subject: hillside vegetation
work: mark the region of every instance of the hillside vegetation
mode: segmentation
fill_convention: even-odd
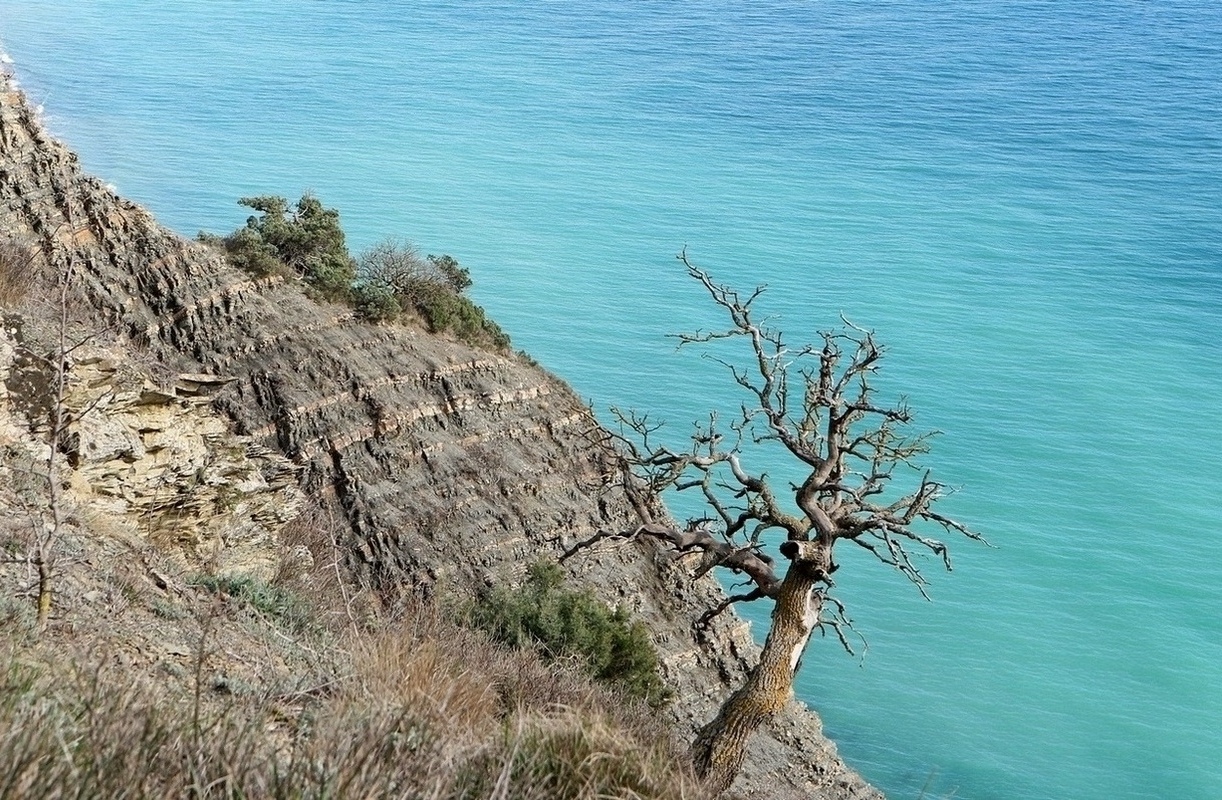
[[[351,305],[361,317],[371,322],[420,321],[432,333],[452,335],[466,344],[503,351],[511,344],[508,335],[464,293],[473,285],[469,272],[449,255],[422,257],[410,243],[387,240],[354,257],[348,250],[337,210],[324,207],[319,199],[307,193],[291,206],[284,197],[266,196],[242,198],[239,203],[260,213],[226,237],[201,232],[198,240],[224,250],[231,264],[257,277],[276,275],[299,278],[322,298]]]
[[[288,558],[273,583],[194,574],[178,575],[152,551],[129,553],[125,564],[88,541],[73,542],[83,560],[65,567],[62,583],[74,587],[62,620],[38,636],[30,602],[6,601],[0,642],[0,798],[122,797],[141,798],[518,798],[522,800],[702,797],[666,725],[658,722],[646,704],[607,682],[591,681],[589,664],[579,655],[544,660],[532,646],[510,647],[450,620],[437,606],[408,601],[385,611],[372,596],[339,582],[330,541],[298,523],[296,545],[313,551],[308,570],[296,570]]]

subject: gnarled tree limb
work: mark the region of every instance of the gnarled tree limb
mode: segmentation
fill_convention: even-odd
[[[851,653],[845,607],[831,596],[834,548],[841,539],[849,540],[908,578],[924,595],[927,583],[919,556],[932,555],[950,570],[948,546],[922,531],[925,526],[981,540],[969,527],[933,509],[945,493],[944,486],[914,467],[916,459],[927,452],[932,433],[908,433],[913,415],[902,399],[893,406],[877,401],[872,383],[886,352],[870,331],[841,318],[842,328],[822,333],[818,344],[793,347],[756,315],[753,305],[765,292],[762,286],[745,295],[716,282],[682,252],[677,258],[730,320],[728,329],[677,335],[681,347],[746,344],[745,358],[736,361],[715,357],[746,395],[739,417],[729,424],[730,437],[720,429],[716,413],[694,428],[686,448],[662,442],[662,427],[644,415],[613,409],[615,429],[596,436],[617,465],[612,480],[623,489],[642,523],[632,531],[604,532],[566,552],[566,559],[593,542],[611,537],[651,537],[679,553],[699,552],[703,557],[699,575],[719,565],[747,578],[749,590],[728,597],[700,618],[706,624],[734,603],[773,598],[772,624],[758,664],[745,684],[728,699],[715,719],[702,729],[691,749],[694,764],[716,794],[727,788],[740,768],[749,734],[774,716],[791,697],[793,679],[813,629],[830,630]],[[745,465],[755,447],[779,446],[805,472],[802,480],[783,492]],[[682,529],[664,522],[659,498],[665,491],[699,493],[710,515]],[[769,533],[781,537],[780,551],[790,564],[783,577],[763,550]]]

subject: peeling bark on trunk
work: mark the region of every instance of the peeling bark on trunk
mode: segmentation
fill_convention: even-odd
[[[718,715],[699,732],[691,751],[693,763],[715,797],[727,790],[742,767],[751,734],[778,714],[792,697],[794,676],[813,629],[818,623],[823,597],[819,584],[825,579],[830,561],[830,549],[815,542],[790,542],[782,544],[782,551],[792,562],[776,598],[771,627],[758,664],[745,684],[724,703]]]

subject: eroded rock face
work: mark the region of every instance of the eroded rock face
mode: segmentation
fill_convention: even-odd
[[[298,486],[298,468],[288,459],[251,438],[235,435],[229,422],[212,408],[212,398],[201,391],[205,376],[187,375],[169,386],[158,386],[122,352],[87,343],[66,356],[64,455],[59,477],[67,488],[66,501],[94,520],[106,517],[105,530],[134,542],[146,541],[179,561],[181,567],[271,579],[281,559],[277,532],[300,512],[304,496]],[[0,477],[14,481],[13,470],[46,471],[49,452],[44,440],[53,380],[48,353],[33,352],[20,338],[19,316],[10,314],[0,336],[0,445],[9,456],[0,468]]]
[[[633,527],[625,500],[605,490],[604,469],[586,435],[598,423],[566,385],[517,357],[483,352],[399,326],[377,326],[356,321],[346,308],[316,303],[291,280],[253,280],[229,267],[219,255],[159,227],[148,213],[80,174],[74,156],[44,133],[21,96],[6,83],[0,87],[0,232],[37,246],[51,274],[73,267],[85,300],[75,324],[107,329],[110,339],[75,365],[74,404],[104,395],[105,409],[82,417],[75,429],[79,482],[116,515],[160,515],[164,532],[179,508],[194,522],[189,547],[232,554],[235,563],[256,563],[254,553],[274,542],[276,525],[293,513],[297,488],[340,511],[351,532],[348,549],[353,568],[381,588],[408,586],[418,592],[450,591],[516,578],[534,558],[554,555],[599,530]],[[663,657],[666,677],[679,693],[672,712],[684,736],[703,724],[759,655],[745,624],[727,613],[707,632],[695,632],[691,621],[723,595],[713,579],[690,580],[694,567],[643,542],[607,546],[567,562],[574,575],[610,603],[627,606],[648,623]],[[878,797],[840,762],[813,714],[793,702],[771,732],[757,735],[750,760],[734,791],[744,797]],[[150,386],[124,372],[124,358],[136,352],[174,380]],[[158,487],[174,486],[176,506],[159,499]]]

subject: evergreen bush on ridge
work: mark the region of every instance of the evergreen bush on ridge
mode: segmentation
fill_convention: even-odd
[[[231,264],[255,276],[281,275],[299,277],[324,299],[351,304],[361,317],[371,322],[393,322],[413,315],[433,333],[449,333],[469,345],[506,351],[511,339],[464,292],[473,285],[468,271],[449,255],[421,257],[411,244],[387,239],[354,258],[347,249],[338,210],[325,208],[317,198],[307,193],[292,207],[284,197],[266,196],[240,198],[239,203],[260,212],[248,218],[245,226],[224,237],[200,232],[198,240],[223,250]]]

